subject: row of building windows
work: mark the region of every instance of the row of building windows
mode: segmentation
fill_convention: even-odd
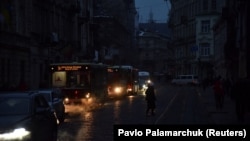
[[[197,51],[198,51],[198,55],[201,56],[210,56],[211,54],[211,44],[209,43],[200,43],[199,46],[194,46],[196,45],[190,46],[190,48],[188,50],[184,51],[184,48],[177,49],[176,52],[176,58],[180,58],[188,55],[189,56],[195,56]],[[184,53],[185,52],[187,53]]]

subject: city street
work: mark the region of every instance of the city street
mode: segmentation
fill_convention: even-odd
[[[7,107],[1,106],[0,141],[12,138],[17,138],[21,140],[28,138],[36,138],[40,140],[75,141],[105,141],[120,140],[118,132],[127,129],[128,137],[134,129],[165,128],[163,132],[169,130],[181,131],[181,128],[201,127],[207,129],[220,127],[221,131],[213,133],[219,136],[224,130],[235,130],[224,136],[231,136],[243,137],[242,132],[250,141],[250,91],[250,40],[248,24],[250,20],[250,1],[242,0],[127,0],[44,0],[26,0],[21,2],[17,0],[0,0],[0,92],[5,96],[9,92],[19,93],[14,95],[18,99],[10,100],[2,99],[0,103]],[[21,92],[31,98],[23,103],[19,100]],[[44,90],[49,90],[49,103],[41,96]],[[156,106],[155,111],[148,114],[149,106]],[[21,128],[27,130],[22,134],[14,134]],[[140,89],[150,88],[150,96]],[[155,90],[156,103],[149,100],[155,99],[153,90]],[[235,134],[240,130],[240,136]],[[125,137],[126,141],[131,139]],[[43,137],[52,139],[42,139]],[[149,86],[153,84],[154,88]],[[8,114],[15,111],[16,113]]]
[[[113,124],[142,124],[151,125],[170,124],[175,125],[214,124],[215,122],[211,115],[207,110],[207,107],[201,97],[197,87],[187,86],[172,86],[165,84],[155,84],[157,101],[156,106],[156,115],[147,117],[145,111],[146,103],[144,94],[139,94],[136,96],[130,96],[123,99],[115,100],[115,99],[107,101],[104,105],[99,105],[88,108],[76,107],[78,106],[68,108],[68,113],[65,122],[59,126],[59,141],[75,140],[88,141],[94,140],[97,141],[102,141],[113,140]]]

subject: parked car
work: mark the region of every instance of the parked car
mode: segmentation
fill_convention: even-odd
[[[198,76],[194,75],[177,75],[173,80],[172,78],[171,84],[178,85],[199,85]]]
[[[57,118],[59,122],[59,123],[63,123],[65,118],[65,106],[63,101],[63,97],[61,91],[58,89],[42,89],[35,91],[43,95],[44,95],[49,104],[55,111]]]
[[[58,126],[56,117],[54,112],[46,100],[44,96],[38,93],[30,92],[2,92],[0,95],[0,140],[3,141],[9,140],[28,141],[57,141]]]

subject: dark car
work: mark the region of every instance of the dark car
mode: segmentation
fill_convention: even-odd
[[[7,140],[36,141],[56,141],[57,139],[58,126],[56,116],[53,110],[49,105],[44,96],[38,93],[24,92],[6,92],[4,93],[0,93],[0,140],[3,141]]]
[[[54,110],[56,114],[57,118],[59,122],[59,123],[63,123],[65,118],[65,106],[63,101],[63,97],[61,91],[58,89],[42,89],[35,91],[43,95],[44,95],[49,104]]]

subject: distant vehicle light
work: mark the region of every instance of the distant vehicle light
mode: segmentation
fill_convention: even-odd
[[[87,93],[85,97],[88,99],[89,97],[90,99],[90,93]]]
[[[132,88],[128,88],[127,91],[130,92],[132,91]]]
[[[64,100],[65,103],[69,103],[69,98],[67,96]]]
[[[129,85],[127,87],[127,92],[132,92],[132,87],[133,86]]]

